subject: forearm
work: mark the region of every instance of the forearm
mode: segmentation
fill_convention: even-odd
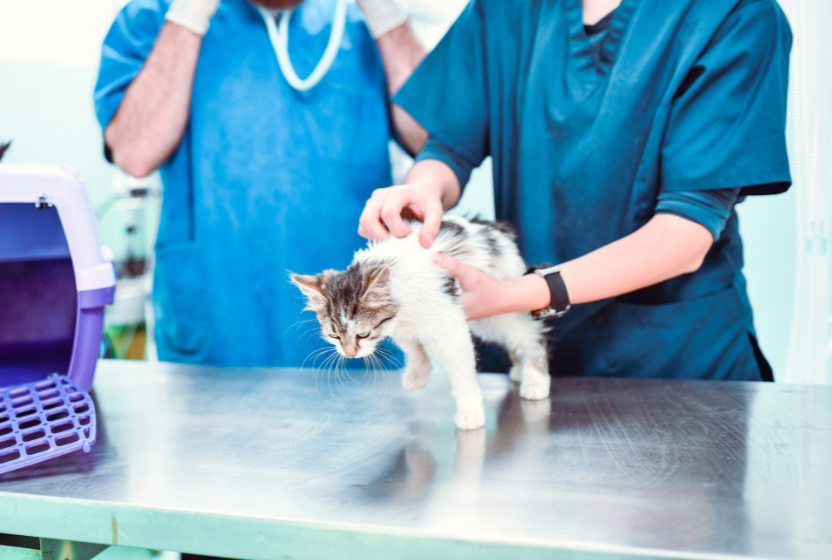
[[[379,37],[376,42],[384,67],[388,92],[392,95],[403,85],[425,57],[427,53],[423,46],[419,42],[408,23],[406,22]]]
[[[426,55],[426,51],[416,38],[409,24],[406,22],[377,38],[376,43],[381,56],[385,71],[388,93],[392,96],[407,80]],[[427,140],[427,133],[410,115],[397,105],[391,103],[390,107],[392,120],[400,139],[410,154],[414,155],[420,151]]]
[[[630,235],[576,259],[560,264],[561,274],[573,305],[611,298],[662,282],[680,275],[694,272],[699,268],[713,242],[713,237],[705,227],[675,215],[657,214],[644,226]],[[502,283],[506,311],[528,311],[547,308],[550,304],[550,294],[545,280],[537,275],[529,275]]]
[[[426,159],[416,163],[409,171],[405,183],[407,185],[420,185],[435,191],[441,201],[443,209],[447,210],[456,206],[461,196],[461,189],[456,175],[450,167],[441,161]]]
[[[167,160],[181,141],[188,121],[193,80],[202,39],[200,35],[172,22],[165,22],[150,55],[139,73],[127,89],[117,112],[105,131],[105,140],[112,151],[114,162],[128,174],[139,177],[149,174]]]

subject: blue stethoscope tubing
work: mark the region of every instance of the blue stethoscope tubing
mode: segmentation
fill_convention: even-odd
[[[289,24],[293,10],[288,10],[282,14],[278,28],[274,15],[259,6],[258,10],[264,19],[272,46],[275,52],[279,67],[288,83],[295,89],[299,91],[307,91],[318,84],[331,67],[338,53],[345,29],[346,22],[347,0],[337,0],[330,36],[324,54],[309,76],[303,79],[299,78],[292,65],[288,54]]]

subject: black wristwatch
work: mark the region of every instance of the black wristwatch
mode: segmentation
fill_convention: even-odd
[[[551,302],[548,308],[531,312],[532,317],[537,320],[541,320],[550,317],[561,317],[568,313],[571,307],[567,289],[561,275],[559,267],[547,262],[532,266],[526,271],[526,275],[534,273],[544,278],[548,285],[551,296]]]

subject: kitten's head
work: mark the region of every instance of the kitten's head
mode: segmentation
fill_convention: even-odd
[[[363,263],[351,265],[346,271],[327,270],[315,276],[291,274],[291,280],[307,297],[307,309],[315,312],[321,327],[322,338],[334,345],[340,354],[349,358],[361,358],[371,355],[379,344],[388,334],[392,319],[396,316],[399,307],[392,301],[390,292],[391,276],[389,267],[384,264]]]

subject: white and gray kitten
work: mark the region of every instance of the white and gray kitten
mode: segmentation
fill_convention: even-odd
[[[367,248],[357,252],[346,271],[327,270],[317,275],[292,275],[291,280],[308,298],[307,309],[316,313],[324,339],[333,344],[342,355],[351,358],[361,358],[372,354],[383,339],[390,337],[406,354],[406,364],[402,382],[407,390],[424,387],[431,373],[430,356],[447,372],[457,405],[456,424],[461,430],[482,427],[485,421],[482,394],[476,378],[476,359],[471,333],[487,341],[499,343],[509,350],[513,365],[510,378],[520,383],[520,396],[529,399],[544,399],[549,395],[550,383],[543,325],[524,312],[505,314],[467,322],[459,301],[460,291],[456,280],[433,262],[434,254],[441,252],[501,280],[520,277],[526,268],[515,243],[513,232],[503,224],[445,216],[435,241],[428,250],[419,243],[420,222],[407,223],[414,231],[407,237],[369,243]]]

